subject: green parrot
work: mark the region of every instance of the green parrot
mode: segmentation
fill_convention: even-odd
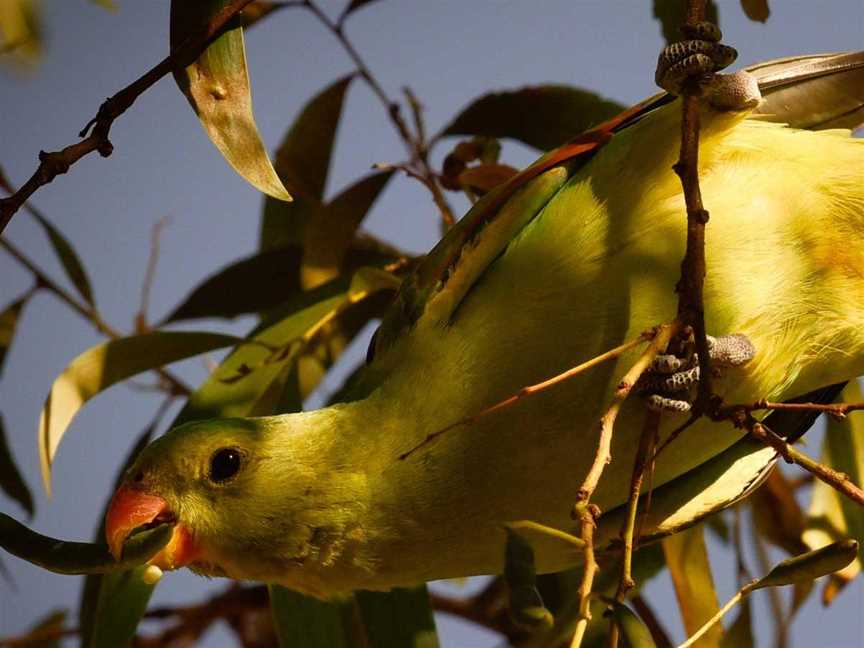
[[[684,203],[679,180],[672,170],[679,152],[681,104],[673,95],[662,93],[551,153],[479,201],[406,279],[370,350],[370,361],[347,402],[299,414],[193,422],[172,430],[143,450],[115,495],[106,518],[107,541],[116,555],[135,528],[173,520],[174,536],[152,563],[170,569],[186,566],[199,573],[276,583],[322,598],[358,589],[381,590],[438,579],[502,572],[506,523],[525,519],[572,531],[570,509],[597,450],[597,422],[639,349],[423,443],[427,436],[676,317],[675,287],[685,246]],[[734,333],[754,350],[742,362],[729,362],[713,385],[725,401],[785,400],[864,373],[864,142],[849,135],[864,119],[864,53],[787,58],[721,78],[703,100],[699,169],[704,201],[712,216],[707,230],[706,329],[721,340]],[[744,497],[774,465],[775,453],[747,439],[729,423],[701,419],[666,448],[655,465],[653,501],[643,531],[646,540],[674,532]],[[610,463],[592,499],[602,511],[595,540],[598,552],[613,551],[646,407],[645,399],[630,397],[616,422]],[[542,534],[531,535],[539,572],[561,570],[580,560],[575,548]],[[672,405],[661,415],[664,436],[688,418]]]

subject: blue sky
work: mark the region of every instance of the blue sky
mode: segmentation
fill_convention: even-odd
[[[262,198],[230,170],[204,135],[187,103],[168,78],[141,97],[111,130],[116,153],[107,160],[92,155],[36,195],[34,203],[65,232],[87,263],[100,309],[112,325],[130,331],[138,302],[153,223],[167,217],[150,308],[154,320],[168,312],[193,286],[222,265],[255,251]],[[408,83],[424,104],[430,132],[436,131],[470,100],[487,91],[545,82],[573,84],[629,104],[653,93],[654,62],[663,42],[648,1],[504,0],[382,0],[355,14],[347,30],[388,92],[394,96]],[[57,537],[90,538],[121,459],[157,407],[160,398],[125,387],[114,388],[88,405],[74,422],[60,450],[54,474],[55,495],[49,502],[39,486],[35,433],[39,409],[53,378],[77,354],[101,340],[90,326],[45,293],[28,304],[0,386],[0,406],[13,449],[37,499],[36,529]],[[120,11],[112,14],[84,0],[43,1],[48,42],[44,63],[30,75],[0,71],[0,163],[13,183],[22,183],[34,169],[37,152],[70,144],[101,102],[163,57],[167,51],[168,1],[118,1]],[[321,88],[352,70],[350,61],[308,13],[293,10],[279,14],[247,34],[247,48],[258,122],[268,146],[275,146],[303,103]],[[726,41],[739,48],[741,64],[796,54],[855,49],[864,44],[864,8],[860,1],[775,0],[766,26],[746,20],[736,0],[718,2]],[[367,171],[374,162],[399,162],[404,151],[383,111],[367,88],[356,82],[350,91],[329,184],[330,194]],[[76,607],[80,580],[53,575],[3,555],[17,586],[0,581],[0,636],[23,632],[34,618],[56,607]],[[435,207],[419,184],[401,177],[394,180],[367,220],[368,228],[417,253],[428,249],[436,240],[438,225]],[[850,646],[864,640],[860,611],[864,600],[860,578],[827,612],[811,601],[795,625],[796,646]],[[62,282],[62,274],[37,225],[22,211],[5,234]],[[198,600],[225,585],[183,573],[168,575],[153,598],[158,605]],[[444,619],[440,623],[444,646],[494,646],[497,637]],[[0,253],[0,303],[6,304],[30,286],[30,276]],[[661,578],[648,589],[669,628],[681,633],[669,582]],[[733,592],[733,565],[727,559],[714,566],[721,599]],[[190,384],[201,382],[207,370],[199,358],[181,364],[177,370]],[[506,146],[504,160],[519,166],[536,154],[518,145]],[[251,321],[207,324],[207,328],[243,332]],[[0,510],[21,517],[16,504],[0,495]],[[217,629],[206,645],[221,646],[228,635]],[[342,0],[320,2],[331,15],[342,7]],[[756,618],[769,616],[762,600]],[[765,637],[771,625],[760,621]],[[323,390],[339,385],[335,378]]]

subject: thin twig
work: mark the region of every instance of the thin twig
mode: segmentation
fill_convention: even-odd
[[[590,598],[597,567],[594,557],[593,537],[595,522],[600,513],[599,508],[592,504],[590,500],[598,484],[606,465],[611,461],[611,445],[615,421],[622,406],[638,379],[650,365],[654,358],[666,348],[674,334],[678,331],[679,323],[675,321],[657,328],[656,333],[648,347],[627,372],[618,385],[613,396],[612,402],[600,420],[598,447],[591,467],[578,492],[571,516],[580,523],[580,535],[585,545],[583,557],[583,577],[578,591],[579,603],[579,614],[570,648],[579,648],[590,618]]]
[[[682,323],[693,327],[700,369],[700,376],[697,399],[694,404],[692,418],[698,418],[707,410],[711,395],[711,366],[705,327],[703,289],[706,272],[705,251],[705,225],[709,219],[709,212],[703,207],[698,175],[698,161],[700,118],[700,105],[698,79],[684,87],[682,102],[681,143],[678,162],[672,167],[681,180],[687,212],[687,235],[685,255],[681,265],[681,275],[675,290],[679,293],[678,318]],[[687,0],[687,26],[693,26],[705,19],[705,0]]]
[[[860,505],[864,506],[864,491],[854,484],[847,474],[837,471],[809,457],[792,446],[765,425],[757,421],[753,421],[747,425],[751,436],[765,444],[773,447],[782,458],[788,463],[797,465],[811,473],[820,480]]]
[[[343,21],[334,22],[313,0],[303,0],[303,6],[313,13],[316,17],[335,37],[351,59],[358,73],[382,104],[411,157],[411,162],[417,166],[417,174],[425,179],[424,184],[429,190],[445,224],[449,227],[455,220],[454,214],[441,189],[436,175],[428,162],[427,144],[420,114],[420,103],[411,94],[409,100],[417,127],[417,132],[413,134],[402,115],[400,104],[390,98],[344,31]]]
[[[155,273],[160,251],[160,241],[161,233],[168,222],[167,216],[158,220],[153,226],[151,234],[151,245],[141,291],[141,298],[139,310],[135,318],[135,328],[138,333],[143,333],[148,332],[151,328],[148,323],[147,313],[150,300],[150,294],[155,277]]]
[[[647,466],[652,460],[660,423],[660,411],[649,410],[646,415],[635,458],[631,476],[627,515],[623,524],[620,535],[623,543],[620,575],[615,597],[618,602],[623,602],[628,594],[636,585],[632,575],[632,560],[634,549],[634,537],[636,529],[637,510]],[[610,616],[609,648],[616,648],[618,644],[618,626],[614,618]]]
[[[638,337],[542,382],[524,387],[518,392],[496,403],[473,415],[466,417],[429,434],[417,445],[400,455],[398,459],[402,461],[440,436],[459,426],[475,424],[479,419],[504,408],[511,406],[521,400],[574,377],[602,363],[620,356],[624,353],[647,341],[653,340],[658,333],[659,328],[645,331]]]
[[[131,106],[139,96],[174,69],[186,66],[196,59],[214,37],[218,35],[239,12],[254,0],[231,0],[225,7],[211,17],[207,23],[188,37],[163,60],[102,104],[97,113],[78,135],[84,139],[57,151],[49,152],[39,151],[40,164],[28,181],[15,194],[0,200],[0,234],[23,204],[41,187],[53,181],[57,175],[66,173],[73,164],[90,153],[97,151],[104,157],[110,156],[113,150],[109,135],[113,122]]]
[[[749,404],[740,404],[724,405],[718,409],[717,417],[723,419],[735,419],[738,414],[746,414],[763,410],[818,411],[823,412],[839,420],[844,419],[849,412],[864,410],[864,403],[815,403],[811,402],[801,403],[793,403],[775,402],[764,400],[759,400]]]

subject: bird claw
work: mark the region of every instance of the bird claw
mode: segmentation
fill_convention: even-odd
[[[717,26],[709,22],[701,22],[693,26],[685,26],[682,30],[686,39],[667,45],[660,53],[655,74],[656,84],[673,95],[680,95],[684,89],[698,90],[697,94],[701,94],[711,83],[716,73],[731,64],[737,57],[737,52],[734,48],[721,44],[722,33]]]
[[[694,392],[700,377],[700,371],[698,355],[694,350],[693,340],[690,340],[684,344],[680,354],[668,354],[658,355],[640,378],[636,386],[638,393],[644,397],[648,408],[657,411],[681,413],[689,412],[695,399]],[[714,369],[732,368],[743,366],[755,357],[755,347],[745,335],[738,334],[717,337],[707,336],[710,358]]]

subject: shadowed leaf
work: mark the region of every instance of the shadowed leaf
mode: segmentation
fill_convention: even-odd
[[[314,288],[338,276],[343,260],[351,245],[359,226],[392,176],[392,172],[388,171],[367,176],[344,190],[320,210],[306,225],[304,236],[301,282],[304,289]]]
[[[550,84],[488,94],[477,99],[461,112],[442,132],[438,137],[450,135],[466,135],[516,139],[536,148],[546,150],[556,147],[589,128],[614,116],[623,110],[625,106],[588,91],[569,86]]]
[[[27,66],[33,66],[40,61],[43,48],[43,36],[38,3],[33,0],[3,0],[0,4],[0,62],[17,64]]]
[[[175,80],[196,113],[209,137],[232,167],[251,184],[264,193],[279,200],[290,201],[291,197],[274,170],[254,119],[242,28],[236,23],[212,42],[196,61],[183,70],[174,70]],[[171,4],[171,47],[175,48],[228,4],[229,0],[200,0],[196,2],[173,0]]]
[[[842,540],[821,548],[786,560],[778,564],[765,576],[751,586],[751,590],[787,585],[814,580],[842,569],[848,565],[856,558],[858,550],[858,542],[854,540]]]
[[[510,594],[509,602],[511,616],[516,624],[527,629],[542,628],[551,628],[554,622],[553,616],[544,605],[537,587],[537,578],[534,559],[534,552],[529,542],[511,528],[505,528],[507,537],[505,551],[504,578],[508,586]]]
[[[625,646],[629,646],[629,648],[656,648],[656,644],[653,639],[649,630],[634,612],[626,605],[613,599],[605,599],[603,600],[611,606],[611,613],[618,625],[619,630]]]
[[[770,15],[770,10],[768,4],[768,0],[741,0],[741,5],[744,12],[748,18],[754,21],[765,23]]]
[[[667,44],[681,40],[682,36],[680,29],[686,22],[687,3],[677,0],[653,0],[653,16],[660,22],[662,35]],[[707,0],[705,10],[705,20],[719,26],[719,21],[717,7],[714,0]]]
[[[340,22],[345,19],[348,15],[361,8],[377,0],[351,0],[350,4],[346,7],[342,14],[340,18]]]
[[[13,341],[16,329],[22,310],[28,299],[28,296],[24,296],[7,305],[0,314],[0,376],[2,376],[5,359]]]
[[[703,525],[697,525],[662,540],[663,549],[675,591],[684,626],[688,636],[693,634],[720,609],[717,598],[704,538]],[[718,646],[722,635],[722,627],[714,626],[706,635],[700,646],[704,648],[711,646]]]
[[[336,135],[343,108],[345,95],[353,75],[338,80],[311,99],[304,107],[284,137],[276,152],[275,167],[279,176],[294,194],[295,201],[289,204],[269,198],[265,199],[260,238],[260,248],[265,251],[293,244],[302,244],[306,222],[321,208]]]
[[[720,644],[721,648],[754,648],[755,642],[752,626],[751,602],[748,597],[740,603],[741,608],[735,620],[725,633]]]
[[[355,594],[365,628],[368,648],[390,648],[396,646],[407,648],[437,648],[439,644],[427,589],[424,585],[413,589],[396,588],[388,592],[380,592],[360,591]]]
[[[303,646],[305,648],[352,648],[356,644],[351,639],[353,631],[353,600],[329,603],[306,596],[283,587],[271,585],[269,589],[271,608],[280,648],[291,648]]]
[[[88,400],[118,382],[142,372],[222,347],[233,345],[243,340],[229,335],[198,332],[155,332],[108,341],[91,348],[74,359],[54,381],[40,416],[38,442],[42,474],[46,490],[50,494],[51,467],[59,443],[72,419]]]
[[[11,449],[8,444],[2,416],[0,416],[0,488],[11,498],[20,504],[32,519],[34,511],[34,505],[32,495],[11,454]]]
[[[780,470],[774,470],[764,483],[750,498],[753,522],[760,535],[774,545],[783,549],[790,555],[796,555],[806,552],[808,548],[801,538],[805,527],[804,516],[796,499],[791,485]]]
[[[94,305],[94,300],[91,284],[80,258],[69,242],[55,226],[39,214],[31,212],[33,216],[42,227],[52,246],[68,278],[82,296],[89,304]]]
[[[35,623],[28,634],[33,635],[40,635],[46,638],[26,642],[26,648],[60,648],[60,637],[59,632],[63,630],[67,614],[67,610],[59,609],[49,613]]]

